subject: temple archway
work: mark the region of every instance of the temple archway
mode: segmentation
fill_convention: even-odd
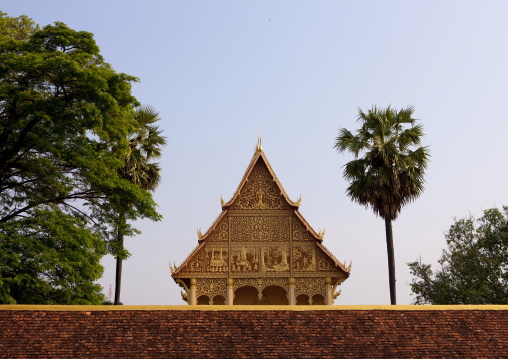
[[[267,287],[262,291],[264,300],[266,296],[266,304],[271,305],[288,305],[289,303],[286,290],[278,286],[271,286]]]
[[[210,303],[210,299],[205,295],[201,295],[197,300],[197,305],[209,305]]]
[[[309,296],[306,295],[306,294],[302,294],[296,297],[296,305],[309,305]]]
[[[256,301],[259,301],[258,295],[258,291],[255,287],[249,286],[245,286],[237,289],[235,292],[233,303],[235,305],[251,305],[256,303]]]
[[[312,305],[325,305],[325,297],[320,294],[315,294],[312,298]]]
[[[218,295],[213,298],[213,304],[216,305],[225,305],[225,298],[223,296],[219,295]]]

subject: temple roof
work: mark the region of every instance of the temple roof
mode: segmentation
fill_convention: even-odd
[[[228,209],[241,194],[242,189],[248,181],[248,178],[258,161],[262,161],[266,166],[270,174],[273,178],[273,181],[279,189],[281,195],[290,207],[291,206],[295,211],[295,213],[301,221],[305,224],[306,228],[309,232],[317,241],[322,242],[324,233],[320,233],[316,232],[298,211],[301,202],[301,198],[296,202],[291,200],[275,173],[269,162],[267,157],[259,144],[256,148],[255,152],[238,186],[230,200],[222,204],[222,211],[216,218],[212,224],[204,234],[197,234],[200,236],[199,243],[205,240],[215,229],[216,224],[220,222],[226,214]]]
[[[324,230],[317,232],[306,220],[299,211],[299,207],[301,202],[301,197],[296,201],[291,200],[275,173],[267,157],[262,148],[260,138],[259,138],[253,155],[238,186],[229,200],[225,202],[221,199],[221,204],[222,210],[207,230],[203,234],[199,229],[197,230],[198,240],[198,244],[182,263],[180,266],[172,269],[173,276],[186,266],[191,259],[203,246],[207,240],[216,230],[216,228],[227,215],[235,201],[241,196],[244,189],[249,181],[249,177],[258,163],[261,162],[265,165],[276,186],[281,197],[285,202],[293,211],[294,215],[301,221],[306,230],[315,241],[318,247],[326,253],[338,268],[349,274],[351,265],[347,266],[345,262],[341,263],[322,243],[324,236]]]

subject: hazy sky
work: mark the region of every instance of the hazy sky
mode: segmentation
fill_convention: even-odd
[[[169,261],[180,264],[197,244],[196,226],[205,231],[220,212],[220,194],[227,201],[240,181],[253,154],[258,131],[262,133],[263,148],[276,173],[292,200],[302,196],[300,211],[315,229],[326,228],[324,244],[338,259],[352,261],[352,272],[335,304],[389,304],[389,293],[384,221],[345,197],[346,182],[342,177],[342,167],[352,157],[335,153],[333,146],[339,128],[356,129],[357,108],[414,106],[426,134],[423,144],[430,146],[432,158],[426,177],[426,190],[420,199],[404,208],[394,226],[398,304],[411,304],[408,263],[421,256],[424,262],[435,264],[446,244],[443,233],[453,222],[453,218],[481,214],[483,209],[507,204],[507,167],[508,23],[508,2],[504,1],[212,1],[131,1],[3,0],[1,10],[14,17],[24,13],[43,26],[60,20],[72,28],[93,33],[103,55],[115,70],[141,78],[132,91],[141,103],[153,105],[162,114],[161,126],[169,140],[162,159],[163,181],[155,195],[163,222],[138,221],[142,234],[125,242],[132,256],[124,262],[122,297],[123,304],[182,304],[180,289],[170,277]],[[104,277],[100,280],[106,295],[114,281],[114,259],[106,257]]]

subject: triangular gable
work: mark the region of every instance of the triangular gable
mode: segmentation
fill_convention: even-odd
[[[277,210],[290,213],[292,220],[293,258],[292,256],[293,271],[338,271],[349,277],[350,269],[340,262],[321,244],[324,232],[316,232],[298,211],[300,200],[295,202],[290,199],[276,175],[262,149],[258,146],[240,183],[230,200],[226,203],[222,202],[222,211],[207,231],[203,234],[198,230],[198,245],[181,265],[173,270],[173,278],[182,277],[187,273],[205,273],[225,274],[230,270],[227,263],[231,263],[231,273],[240,272],[250,273],[271,271],[280,272],[289,272],[289,256],[290,224],[288,216],[269,215]],[[251,247],[256,243],[260,244],[269,242],[273,245],[265,245],[263,249]],[[235,216],[239,211],[244,214]],[[231,241],[228,248],[228,237]]]

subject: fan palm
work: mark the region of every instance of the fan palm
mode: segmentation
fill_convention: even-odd
[[[349,183],[346,193],[353,201],[371,208],[374,212],[385,220],[386,238],[388,257],[390,296],[391,304],[396,304],[395,267],[392,226],[392,221],[398,217],[402,207],[418,198],[424,192],[424,172],[427,167],[430,155],[427,147],[420,146],[423,135],[423,128],[412,116],[415,108],[409,107],[397,111],[389,107],[385,109],[374,107],[366,113],[359,109],[358,120],[361,124],[361,128],[354,134],[344,128],[340,129],[335,141],[335,147],[339,153],[348,152],[354,156],[354,160],[345,165],[343,176]]]
[[[150,161],[161,157],[161,153],[162,148],[166,143],[166,138],[160,134],[163,132],[154,123],[160,120],[159,114],[152,106],[142,106],[135,111],[135,117],[140,127],[134,132],[129,135],[129,147],[124,162],[124,166],[120,171],[120,175],[124,178],[137,185],[141,188],[147,191],[154,191],[159,184],[161,179],[161,170],[159,164],[150,162]],[[114,304],[118,305],[120,302],[120,295],[123,255],[117,255],[116,260],[116,268],[115,297]],[[120,208],[119,213],[119,228],[117,238],[118,252],[123,253],[124,234],[121,228],[123,223],[125,223],[125,211]]]

